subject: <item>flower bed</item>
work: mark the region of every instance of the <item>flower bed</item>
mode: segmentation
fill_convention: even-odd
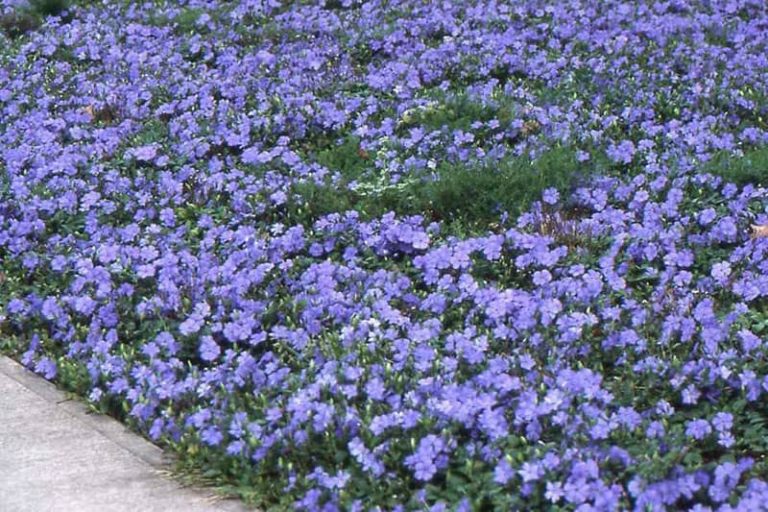
[[[32,2],[1,0],[0,30],[0,349],[179,454],[183,463],[261,507],[314,510],[679,510],[761,510],[768,501],[767,242],[749,235],[749,225],[768,223],[765,205],[768,10],[763,2],[417,1],[316,1]]]

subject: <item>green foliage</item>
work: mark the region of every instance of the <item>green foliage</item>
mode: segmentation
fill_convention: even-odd
[[[33,12],[42,16],[56,16],[60,15],[71,7],[71,0],[29,0],[30,8]]]
[[[203,13],[202,9],[194,8],[184,8],[173,20],[177,27],[177,30],[182,33],[194,32],[195,30],[197,21]]]
[[[573,149],[561,147],[550,150],[532,161],[528,156],[506,158],[497,164],[484,162],[475,166],[447,165],[438,170],[439,178],[416,190],[425,209],[437,220],[445,219],[452,222],[459,221],[468,224],[486,224],[496,219],[501,212],[516,214],[526,209],[534,201],[539,199],[544,189],[551,187],[567,192],[578,183],[580,178],[579,167]]]
[[[200,8],[188,7],[183,7],[173,16],[169,15],[164,9],[158,9],[147,16],[146,23],[153,26],[162,27],[172,27],[176,34],[181,35],[204,32],[203,27],[199,27],[197,23],[204,11]],[[215,18],[217,13],[213,13]]]
[[[576,160],[575,151],[572,147],[557,147],[536,158],[511,156],[498,161],[478,161],[467,163],[441,163],[434,171],[436,177],[421,177],[405,179],[395,182],[381,170],[372,169],[358,154],[355,141],[346,141],[337,147],[322,153],[319,159],[325,166],[342,174],[342,183],[302,183],[294,188],[295,195],[289,207],[289,216],[301,223],[308,224],[324,214],[355,209],[365,218],[373,218],[392,211],[402,215],[423,214],[432,220],[447,222],[450,231],[458,230],[468,234],[498,222],[500,215],[505,212],[513,215],[522,212],[538,199],[546,188],[555,187],[566,194],[594,171],[597,164],[583,165]],[[349,187],[354,179],[355,187]]]
[[[137,132],[133,136],[131,139],[132,143],[137,146],[151,144],[160,141],[166,140],[168,136],[168,125],[160,120],[156,119],[145,122]]]
[[[0,31],[7,37],[11,39],[18,38],[38,28],[41,24],[41,19],[33,13],[27,10],[16,10],[6,14],[0,14]]]
[[[47,16],[58,16],[64,14],[71,6],[71,0],[29,0],[29,6],[16,9],[4,14],[0,14],[0,33],[11,39],[15,39],[20,37],[39,28]]]
[[[727,152],[720,152],[704,165],[703,171],[718,175],[730,182],[740,185],[752,184],[759,185],[768,184],[768,147],[762,146],[745,151],[742,156]]]
[[[316,157],[317,162],[333,171],[337,171],[347,180],[358,179],[371,165],[369,159],[366,158],[360,148],[360,139],[354,136],[345,137],[338,145],[331,145],[331,147],[319,151]]]
[[[506,98],[495,105],[481,103],[464,93],[447,95],[443,93],[437,93],[435,102],[425,107],[404,113],[400,128],[419,126],[427,130],[437,130],[445,128],[452,130],[469,130],[474,122],[485,122],[495,119],[502,123],[507,123],[516,118],[518,113],[515,103]]]
[[[91,383],[88,370],[85,364],[63,356],[57,359],[57,382],[66,390],[80,396],[85,396],[90,389]]]

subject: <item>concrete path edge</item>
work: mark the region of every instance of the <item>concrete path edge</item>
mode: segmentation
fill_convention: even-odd
[[[118,445],[143,461],[158,469],[162,469],[172,461],[164,455],[162,449],[129,430],[115,419],[102,414],[95,414],[83,403],[67,396],[66,392],[59,389],[52,383],[26,369],[22,365],[6,356],[0,356],[0,373],[9,377],[47,401],[66,411],[70,416],[92,428],[111,441]]]
[[[249,510],[241,501],[220,497],[210,488],[184,486],[170,478],[170,463],[174,459],[148,440],[131,431],[123,424],[111,417],[91,411],[84,402],[71,396],[10,358],[0,355],[0,382],[5,381],[5,393],[12,393],[4,399],[5,407],[17,400],[12,397],[19,393],[20,409],[3,409],[4,418],[12,420],[10,424],[1,425],[0,440],[5,439],[5,452],[0,452],[0,459],[16,461],[16,468],[29,476],[29,472],[48,471],[50,457],[61,457],[75,445],[63,445],[59,448],[46,440],[47,457],[32,457],[33,466],[18,466],[19,458],[24,459],[26,450],[35,443],[40,430],[59,435],[60,442],[74,442],[77,447],[101,450],[103,464],[110,467],[93,466],[94,473],[87,473],[82,466],[74,466],[78,483],[70,482],[64,474],[58,474],[58,487],[47,497],[45,488],[31,487],[28,481],[20,482],[21,488],[15,487],[9,473],[3,477],[0,470],[0,511],[41,512],[78,511],[118,512],[183,510],[187,512],[243,512]],[[96,485],[91,499],[81,493],[73,500],[68,500],[68,495],[55,494],[63,489],[82,491],[83,478],[92,478],[110,486],[103,489],[104,495]],[[16,435],[24,436],[23,448],[13,442]],[[120,496],[129,500],[120,502],[109,501]],[[126,485],[125,492],[119,490],[121,485]],[[81,451],[72,456],[77,459]]]

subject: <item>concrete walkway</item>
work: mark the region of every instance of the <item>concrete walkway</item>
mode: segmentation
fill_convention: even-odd
[[[119,422],[102,415],[90,414],[83,404],[69,399],[54,386],[6,357],[0,356],[0,512],[179,512],[243,511],[247,510],[239,501],[217,500],[212,493],[183,487],[164,476],[162,470],[168,467],[161,450],[144,439],[129,432]]]

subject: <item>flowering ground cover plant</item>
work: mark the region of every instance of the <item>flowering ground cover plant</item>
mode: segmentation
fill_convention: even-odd
[[[0,349],[178,454],[183,465],[263,508],[315,510],[764,510],[768,504],[768,240],[749,236],[749,225],[768,223],[765,183],[768,164],[768,9],[763,1],[512,1],[221,0],[76,2],[0,0]]]

